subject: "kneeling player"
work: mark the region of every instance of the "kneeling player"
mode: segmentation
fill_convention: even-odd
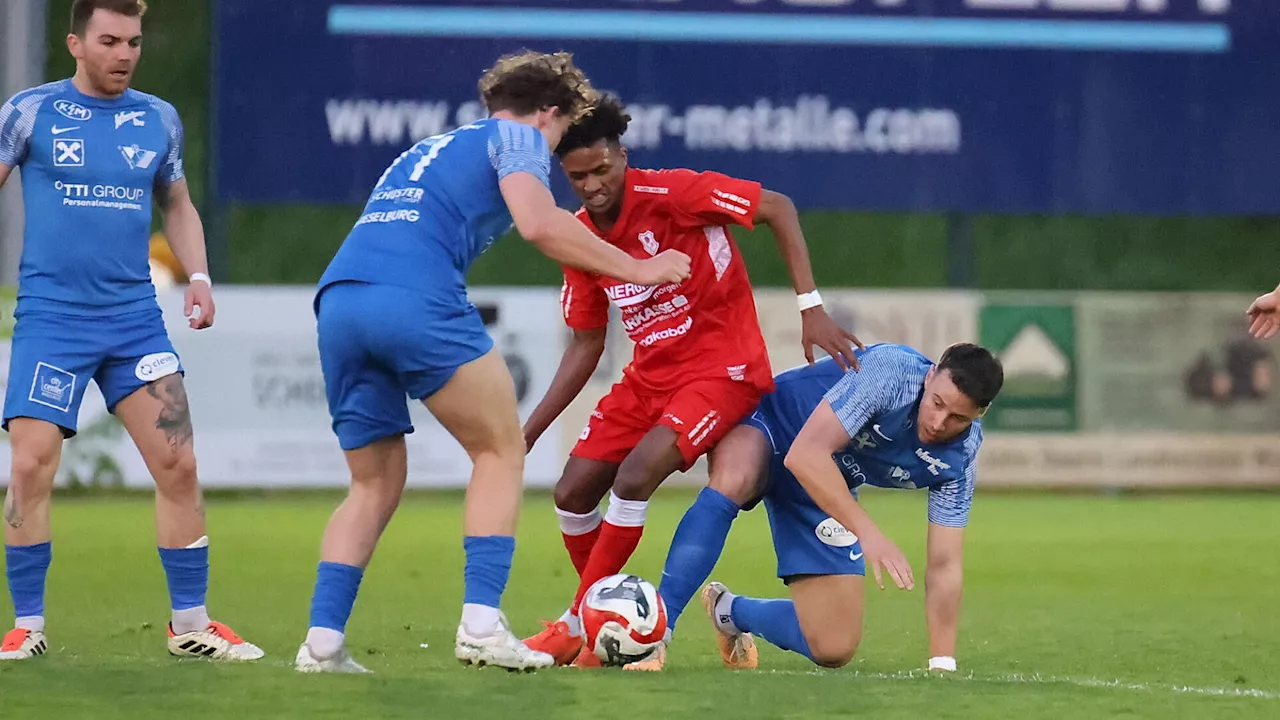
[[[770,521],[777,559],[777,573],[790,589],[791,599],[758,599],[734,595],[718,582],[707,585],[700,598],[715,627],[724,665],[734,668],[755,668],[758,656],[751,632],[826,667],[841,667],[851,660],[862,636],[865,568],[869,563],[882,590],[884,569],[901,589],[913,589],[914,577],[904,554],[881,531],[857,501],[858,485],[929,490],[925,617],[930,635],[931,669],[953,670],[962,585],[962,541],[974,489],[977,454],[983,438],[980,419],[1003,385],[1003,369],[988,350],[968,343],[950,347],[936,365],[909,347],[875,344],[860,354],[862,370],[848,373],[826,360],[777,375],[775,388],[748,420],[728,434],[712,454],[710,483],[679,523],[659,587],[667,605],[670,631],[697,588],[715,567],[736,514],[763,499]],[[665,662],[665,649],[634,668],[659,671]]]
[[[577,217],[606,241],[641,259],[667,249],[679,249],[693,258],[689,280],[647,287],[566,267],[562,301],[565,320],[575,333],[550,389],[526,424],[525,433],[529,447],[581,390],[602,356],[611,301],[637,348],[623,378],[597,406],[555,488],[555,503],[567,549],[581,579],[573,603],[563,617],[526,643],[566,664],[580,655],[583,665],[596,659],[583,649],[575,611],[587,589],[597,580],[620,571],[640,541],[649,497],[671,473],[685,471],[755,408],[763,394],[772,389],[772,374],[746,269],[728,226],[770,225],[801,297],[802,336],[809,359],[815,344],[847,364],[854,364],[853,338],[825,314],[816,293],[798,216],[790,200],[755,183],[710,172],[628,169],[626,150],[619,143],[630,119],[616,98],[604,97],[589,115],[569,129],[556,151],[583,206]],[[612,488],[608,512],[602,521],[597,505]]]

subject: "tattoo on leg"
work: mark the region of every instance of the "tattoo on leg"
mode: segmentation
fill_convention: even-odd
[[[172,449],[176,451],[193,442],[193,432],[187,396],[181,375],[173,374],[147,385],[148,393],[161,401],[162,407],[156,422],[156,428],[164,432]]]
[[[23,518],[21,517],[15,497],[11,493],[7,495],[4,505],[4,521],[13,529],[19,529],[23,524]]]

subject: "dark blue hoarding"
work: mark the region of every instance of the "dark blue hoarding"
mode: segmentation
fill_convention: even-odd
[[[226,199],[254,202],[362,202],[387,163],[414,141],[480,117],[475,81],[499,54],[523,48],[572,51],[598,87],[619,92],[635,117],[626,139],[636,166],[711,169],[759,180],[809,208],[1171,214],[1272,214],[1280,210],[1280,5],[1222,0],[579,0],[422,2],[221,0],[216,6],[217,192]]]

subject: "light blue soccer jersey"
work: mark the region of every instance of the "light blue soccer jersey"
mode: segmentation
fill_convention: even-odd
[[[550,188],[550,150],[543,135],[534,127],[513,121],[489,118],[419,142],[399,156],[381,176],[357,222],[321,278],[320,288],[346,280],[405,287],[435,296],[455,295],[463,291],[465,275],[472,263],[512,226],[512,219],[499,188],[499,180],[515,172],[530,172]]]
[[[83,316],[115,315],[155,307],[155,291],[150,280],[149,253],[153,190],[183,179],[183,129],[175,107],[157,97],[130,89],[116,99],[93,98],[78,91],[69,79],[22,91],[0,107],[0,164],[20,169],[25,211],[24,245],[20,265],[18,312],[36,310]]]
[[[851,490],[867,483],[882,488],[929,489],[929,522],[945,526],[964,527],[967,523],[976,480],[977,456],[983,437],[980,419],[953,441],[942,444],[920,443],[915,423],[926,373],[934,363],[916,351],[901,345],[879,344],[859,353],[861,366],[858,372],[845,372],[829,358],[784,372],[776,377],[776,390],[762,400],[759,412],[764,415],[775,451],[784,453],[815,409],[826,399],[850,436],[848,445],[833,456]]]

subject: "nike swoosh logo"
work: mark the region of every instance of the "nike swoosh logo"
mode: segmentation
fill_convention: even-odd
[[[50,129],[53,135],[58,135],[74,130],[79,129],[80,126],[76,126],[61,128],[54,126]]]
[[[856,561],[863,557],[863,553],[856,553],[851,552],[849,557],[851,561]]]
[[[891,441],[891,438],[887,437],[881,430],[879,424],[874,424],[873,427],[874,432],[878,435],[883,439],[887,441]]]

